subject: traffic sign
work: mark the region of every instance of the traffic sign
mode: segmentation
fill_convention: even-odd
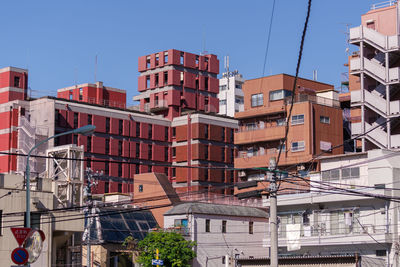
[[[163,265],[163,260],[157,259],[152,259],[152,265]]]
[[[19,245],[20,246],[21,246],[30,232],[31,230],[31,228],[25,228],[19,227],[21,228],[11,228],[11,230],[15,238]]]
[[[11,254],[11,258],[14,263],[19,265],[23,265],[27,263],[29,258],[29,254],[27,250],[23,248],[17,248],[13,250]]]

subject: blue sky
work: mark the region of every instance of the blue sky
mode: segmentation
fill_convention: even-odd
[[[229,54],[231,69],[238,69],[246,79],[261,77],[272,4],[272,0],[230,1],[167,1],[163,0],[157,1],[102,0],[36,1],[20,0],[22,1],[3,1],[0,13],[3,23],[0,46],[0,68],[10,66],[28,68],[32,96],[55,95],[58,88],[94,81],[95,58],[98,54],[97,80],[103,81],[105,85],[127,90],[129,105],[133,96],[137,94],[137,60],[139,56],[173,48],[194,53],[200,53],[205,42],[205,50],[219,56],[221,72],[223,67],[223,57]],[[370,10],[370,5],[381,1],[359,0],[314,0],[304,50],[300,76],[306,78],[312,78],[313,69],[318,69],[318,81],[334,84],[337,88],[340,84],[340,74],[346,70],[343,65],[346,60],[345,24],[360,25],[360,15]],[[276,4],[265,75],[283,73],[294,74],[302,29],[308,0],[276,0]]]

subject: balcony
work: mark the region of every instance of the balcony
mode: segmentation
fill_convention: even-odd
[[[153,106],[150,107],[150,112],[156,112],[166,110],[168,110],[168,101],[166,100],[159,100],[155,101]]]
[[[251,127],[245,126],[240,128],[238,132],[236,132],[234,137],[235,143],[236,144],[244,144],[265,141],[270,141],[283,139],[285,135],[285,127],[283,126],[277,126],[262,128],[263,127],[258,125],[258,126]]]

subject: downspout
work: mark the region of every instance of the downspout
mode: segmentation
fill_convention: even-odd
[[[8,169],[9,174],[11,171],[11,156],[12,158],[11,153],[12,153],[11,148],[12,132],[13,134],[12,127],[12,116],[13,110],[12,106],[10,106],[10,110],[9,125],[10,132],[9,139],[9,145],[8,143],[9,152]]]
[[[192,131],[191,120],[190,114],[188,114],[187,121],[188,126],[187,127],[187,166],[188,164],[187,173],[187,192],[189,193],[191,190],[192,171],[190,167],[191,167],[191,158],[192,160],[191,153],[192,153],[191,148],[191,136],[192,138],[191,131]]]

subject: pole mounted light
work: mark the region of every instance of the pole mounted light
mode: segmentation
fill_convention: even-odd
[[[94,125],[87,125],[82,127],[65,132],[54,135],[40,142],[30,149],[30,150],[27,155],[26,164],[26,169],[25,173],[26,179],[26,209],[25,224],[27,228],[31,228],[30,217],[30,169],[29,160],[32,152],[37,148],[44,143],[45,143],[52,139],[62,136],[70,134],[76,134],[89,135],[93,134],[96,128]]]

